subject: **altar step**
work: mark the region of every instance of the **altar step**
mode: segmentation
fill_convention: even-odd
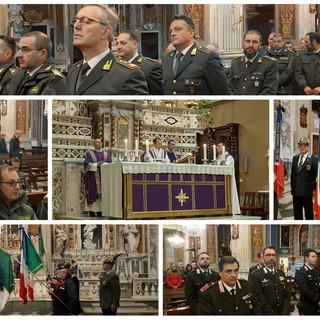
[[[120,306],[117,311],[117,315],[158,315],[158,309],[141,302],[136,302],[132,299],[121,299],[120,302]],[[94,302],[96,303],[91,303],[91,306],[87,307],[83,307],[83,315],[101,315],[101,310],[100,306],[98,302]]]

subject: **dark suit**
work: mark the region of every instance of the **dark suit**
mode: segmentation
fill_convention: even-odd
[[[76,91],[76,86],[81,66],[82,66],[82,60],[74,65],[73,65],[67,76],[67,94],[72,95],[149,95],[144,75],[138,66],[117,60],[110,51],[91,71],[86,77],[77,90]]]
[[[276,95],[278,86],[279,78],[277,64],[276,60],[267,56],[261,56],[258,52],[257,56],[249,67],[246,66],[245,56],[239,57],[234,59],[231,64],[231,69],[229,75],[229,80],[230,90],[232,94],[237,95]]]
[[[65,94],[66,85],[66,81],[65,76],[61,74],[59,70],[55,69],[52,65],[44,64],[31,76],[29,77],[26,75],[27,71],[26,69],[21,69],[16,71],[4,91],[4,94],[13,95],[60,95]]]
[[[206,278],[204,274],[199,270],[201,269],[197,269],[194,271],[189,272],[186,276],[185,283],[185,296],[187,303],[190,307],[192,314],[198,314],[198,308],[199,292],[202,287],[207,283],[214,282],[220,279],[220,277],[218,273],[209,269],[208,274]]]
[[[320,315],[320,308],[319,304],[320,300],[320,270],[312,269],[308,268],[305,264],[303,267],[296,271],[295,276],[295,281],[298,286],[300,293],[300,298],[297,304],[298,309],[300,314],[309,315]]]
[[[265,266],[249,274],[249,279],[252,283],[254,288],[254,293],[258,299],[260,303],[262,308],[263,314],[268,315],[289,315],[290,301],[290,291],[288,286],[285,281],[285,275],[283,271],[276,269],[274,276]]]
[[[111,306],[112,304],[118,307],[119,307],[120,293],[120,289],[119,278],[117,274],[112,270],[104,273],[100,280],[100,288],[99,292],[100,306],[104,315],[116,315],[117,310],[113,311],[111,311]]]
[[[2,139],[1,137],[0,142],[0,154],[3,153],[8,153],[7,147],[5,139]]]
[[[10,140],[9,151],[10,158],[15,157],[17,157],[21,162],[20,145],[20,140],[14,135],[12,139]]]
[[[145,57],[141,56],[143,55],[139,55],[131,62],[134,64],[138,65],[141,69],[142,73],[143,72],[147,82],[149,93],[153,95],[163,95],[164,91],[163,90],[163,84],[162,69],[161,65],[158,61]]]
[[[18,70],[14,63],[14,60],[11,60],[7,62],[0,66],[0,94],[3,94],[5,88],[8,83],[11,79],[14,73]]]
[[[173,51],[164,56],[162,61],[164,90],[166,95],[230,95],[224,69],[219,56],[215,53],[205,48],[198,47],[196,44],[193,44],[181,61],[176,76],[173,72],[173,62],[177,51]]]
[[[262,315],[262,312],[260,304],[257,299],[253,294],[253,286],[248,280],[239,279],[236,284],[236,293],[233,297],[223,284],[222,281],[215,282],[201,288],[199,296],[199,315],[252,315]]]
[[[298,169],[300,154],[293,157],[292,165],[291,180],[291,193],[293,197],[294,215],[294,220],[303,220],[303,214],[302,210],[304,206],[305,212],[305,218],[308,220],[314,220],[312,197],[313,197],[313,192],[315,189],[315,181],[317,176],[318,164],[318,160],[316,156],[312,155],[308,155],[300,169]]]

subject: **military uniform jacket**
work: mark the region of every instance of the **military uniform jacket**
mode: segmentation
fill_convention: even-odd
[[[320,52],[316,53],[312,51],[305,51],[296,55],[295,59],[296,63],[295,79],[298,85],[302,90],[307,87],[313,89],[320,86]]]
[[[86,77],[77,90],[76,91],[76,86],[79,75],[80,69],[82,65],[82,60],[74,65],[73,65],[67,77],[67,94],[76,95],[148,95],[149,93],[144,75],[138,66],[123,61],[117,60],[110,51],[91,71]]]
[[[275,95],[278,87],[279,79],[277,64],[276,60],[267,56],[261,56],[258,52],[258,55],[252,63],[248,68],[246,66],[245,57],[240,57],[233,60],[231,64],[231,70],[229,76],[229,80],[230,90],[232,94],[237,95]]]
[[[11,79],[13,75],[17,70],[17,68],[15,65],[13,60],[12,60],[0,66],[0,95],[3,94],[5,88],[8,83]]]
[[[320,270],[313,269],[309,269],[305,264],[303,267],[296,271],[295,277],[295,281],[298,286],[300,293],[300,299],[298,302],[297,307],[301,313],[308,315],[320,315],[320,308],[319,304],[320,300]]]
[[[264,315],[289,315],[290,301],[290,290],[286,283],[285,278],[285,274],[281,270],[275,269],[276,271],[274,275],[265,267],[264,267],[249,274],[249,279],[252,283],[254,288],[254,293],[258,299],[261,305],[262,310]]]
[[[251,273],[256,270],[261,268],[263,267],[259,264],[256,265],[251,267],[250,266],[249,273]]]
[[[59,70],[55,69],[52,65],[44,64],[30,77],[26,74],[27,70],[23,69],[17,70],[8,84],[5,90],[5,94],[12,95],[60,95],[65,94],[66,79]]]
[[[144,74],[148,87],[149,93],[153,95],[164,95],[163,86],[162,68],[160,63],[155,60],[138,55],[132,62],[134,64],[138,65],[141,69],[141,70]]]
[[[79,289],[76,283],[71,276],[67,276],[64,280],[61,280],[55,285],[54,290],[56,297],[53,295],[51,295],[53,307],[53,315],[78,315],[81,311],[79,296]],[[56,298],[58,297],[61,301]]]
[[[283,48],[276,52],[274,50],[268,51],[268,55],[273,58],[277,59],[279,78],[279,83],[278,90],[277,94],[282,95],[288,95],[292,94],[293,82],[294,71],[294,67],[292,63],[290,63],[292,57],[293,57],[294,53],[291,51],[284,48]]]
[[[252,315],[262,315],[262,312],[260,304],[257,299],[253,294],[253,286],[248,280],[241,279],[236,282],[236,291],[235,296],[232,296],[223,284],[221,280],[214,283],[207,284],[200,290],[199,297],[199,315]]]
[[[119,278],[117,274],[112,270],[109,272],[105,272],[103,276],[101,277],[100,282],[100,288],[99,292],[100,304],[101,308],[106,309],[110,309],[111,305],[112,304],[117,305],[115,306],[119,307],[120,293],[120,289]]]
[[[163,76],[164,90],[166,95],[230,95],[224,68],[217,54],[205,48],[201,48],[194,44],[188,51],[181,61],[176,76],[173,72],[173,62],[175,58],[176,51],[172,51],[163,57]]]
[[[187,274],[186,277],[184,284],[185,286],[185,296],[187,303],[190,307],[191,310],[193,314],[198,314],[198,306],[199,292],[202,287],[207,283],[214,282],[220,279],[220,277],[218,273],[212,270],[208,270],[208,275],[206,279],[204,273],[201,272],[199,268],[194,271],[192,271]]]
[[[304,197],[312,197],[315,186],[315,181],[317,176],[318,164],[318,160],[316,156],[308,154],[303,164],[299,170],[298,167],[299,158],[300,154],[293,156],[292,166],[291,179],[291,193],[293,196]]]

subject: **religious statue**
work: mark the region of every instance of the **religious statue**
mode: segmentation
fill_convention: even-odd
[[[83,247],[86,249],[95,249],[97,248],[97,244],[93,242],[94,235],[97,228],[97,225],[85,225],[84,229],[83,230]]]
[[[140,233],[138,229],[137,229],[135,225],[127,225],[125,229],[125,236],[127,240],[128,246],[128,254],[135,254],[139,253],[137,251],[139,245],[140,239]]]
[[[22,24],[23,19],[22,15],[23,11],[22,9],[22,5],[18,4],[10,4],[8,7],[8,27],[11,27],[13,32],[12,36],[15,37],[20,37],[22,36],[24,32]]]
[[[62,257],[64,256],[64,252],[66,248],[66,242],[68,238],[62,226],[57,225],[55,231],[55,238],[56,248],[55,250],[57,255]]]

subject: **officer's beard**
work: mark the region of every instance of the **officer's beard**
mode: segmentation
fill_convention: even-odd
[[[247,59],[250,60],[254,58],[256,56],[257,52],[257,51],[254,50],[250,52],[248,52],[248,49],[244,49],[244,53]]]
[[[202,269],[208,269],[210,264],[207,265],[201,264],[198,266]]]

